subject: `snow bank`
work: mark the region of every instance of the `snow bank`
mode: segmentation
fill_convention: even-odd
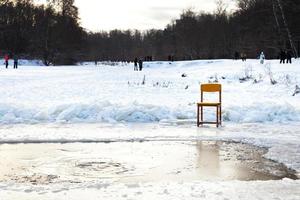
[[[122,105],[108,102],[102,102],[95,104],[68,104],[42,109],[18,107],[2,104],[0,104],[0,123],[4,124],[27,123],[61,122],[72,123],[84,123],[107,122],[111,123],[126,122],[141,122],[145,123],[152,122],[162,122],[181,120],[195,121],[196,117],[195,105],[179,106],[174,108],[172,107],[142,104],[134,102],[129,104]],[[223,117],[225,121],[243,123],[266,122],[279,122],[300,121],[300,111],[291,105],[270,104],[266,104],[263,108],[258,105],[251,105],[247,107],[235,106],[224,108]],[[212,119],[214,119],[215,115],[214,110],[210,110],[205,117]]]
[[[2,124],[19,123],[28,123],[51,122],[61,122],[76,123],[80,122],[84,123],[105,122],[113,123],[122,122],[158,122],[163,120],[190,119],[194,118],[196,114],[180,109],[173,109],[162,106],[148,105],[144,105],[136,103],[125,105],[114,104],[107,102],[104,102],[93,105],[81,104],[62,105],[45,110],[37,110],[33,108],[26,109],[13,107],[5,105],[0,105],[0,121]]]
[[[288,104],[281,104],[270,102],[271,103],[259,104],[254,104],[247,106],[232,106],[226,109],[225,108],[224,115],[223,115],[225,120],[233,122],[252,123],[277,122],[299,121],[300,119],[300,112],[299,108],[297,108],[287,103]]]

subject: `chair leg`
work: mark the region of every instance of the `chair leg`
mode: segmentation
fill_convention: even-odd
[[[219,106],[217,106],[216,109],[216,119],[217,127],[219,127]]]
[[[197,126],[199,127],[200,126],[199,115],[200,114],[199,111],[199,105],[197,105]]]
[[[219,114],[220,120],[220,124],[222,127],[222,108],[223,107],[219,106],[219,111],[220,109]]]
[[[201,106],[201,122],[203,122],[203,106]]]
[[[204,116],[203,117],[204,113],[203,112],[204,110],[203,106],[201,106],[197,105],[197,126],[199,127],[204,124],[203,120]],[[222,126],[222,110],[221,106],[216,106],[216,126],[218,127]]]

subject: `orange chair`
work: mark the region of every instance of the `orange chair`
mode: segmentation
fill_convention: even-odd
[[[222,85],[220,84],[202,84],[201,87],[201,102],[197,103],[197,126],[199,127],[200,125],[207,124],[216,124],[217,128],[218,127],[222,125]],[[207,122],[203,121],[203,108],[205,107],[216,107],[216,122]],[[218,92],[219,94],[219,102],[203,102],[204,92],[214,93]]]

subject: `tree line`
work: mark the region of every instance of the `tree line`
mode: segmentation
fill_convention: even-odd
[[[299,54],[300,28],[300,0],[236,0],[237,8],[233,13],[227,12],[226,7],[222,0],[216,0],[217,8],[214,13],[196,12],[189,10],[183,11],[179,18],[171,22],[162,30],[151,29],[146,31],[132,30],[116,30],[97,32],[89,32],[83,29],[79,23],[78,10],[74,4],[74,0],[48,0],[47,5],[35,5],[33,0],[0,0],[0,52],[11,52],[34,58],[42,59],[45,64],[72,64],[79,61],[89,60],[98,61],[104,60],[121,61],[131,61],[135,58],[150,58],[156,60],[165,60],[169,58],[177,60],[202,59],[233,58],[236,51],[245,54],[250,58],[256,58],[261,51],[265,52],[267,58],[277,58],[280,49],[291,51],[295,57]]]
[[[33,0],[0,0],[0,50],[2,53],[19,54],[29,58],[35,58],[42,59],[47,66],[51,63],[56,64],[71,64],[76,62],[76,55],[81,53],[84,42],[84,37],[85,33],[83,28],[79,25],[78,11],[74,4],[74,0],[49,0],[47,5],[36,5]]]

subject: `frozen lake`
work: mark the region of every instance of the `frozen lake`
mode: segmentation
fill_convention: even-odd
[[[165,141],[161,142],[129,142],[97,143],[38,144],[22,144],[0,145],[0,169],[1,173],[0,177],[0,181],[14,181],[18,183],[30,183],[35,185],[67,182],[72,183],[92,182],[102,180],[108,180],[121,183],[131,183],[171,181],[220,181],[239,180],[243,181],[266,180],[276,180],[284,178],[289,178],[296,179],[295,175],[283,165],[263,158],[267,150],[248,145],[236,143],[206,141],[188,142],[169,142]]]
[[[291,65],[279,65],[277,60],[266,61],[266,65],[260,65],[256,59],[245,62],[228,60],[201,60],[170,63],[166,62],[155,62],[145,63],[144,72],[133,72],[133,66],[122,63],[116,66],[86,64],[85,66],[42,67],[38,66],[22,66],[17,70],[10,69],[1,71],[0,76],[0,200],[79,199],[171,199],[240,199],[255,199],[294,200],[300,197],[300,180],[294,178],[300,174],[300,95],[295,93],[296,85],[299,85],[300,75],[299,60],[295,60]],[[218,129],[211,126],[196,128],[196,103],[199,99],[199,84],[209,82],[220,82],[223,86],[223,112],[224,126]],[[205,116],[210,119],[214,118],[214,112],[207,110]],[[270,78],[276,79],[277,85],[271,84]]]

